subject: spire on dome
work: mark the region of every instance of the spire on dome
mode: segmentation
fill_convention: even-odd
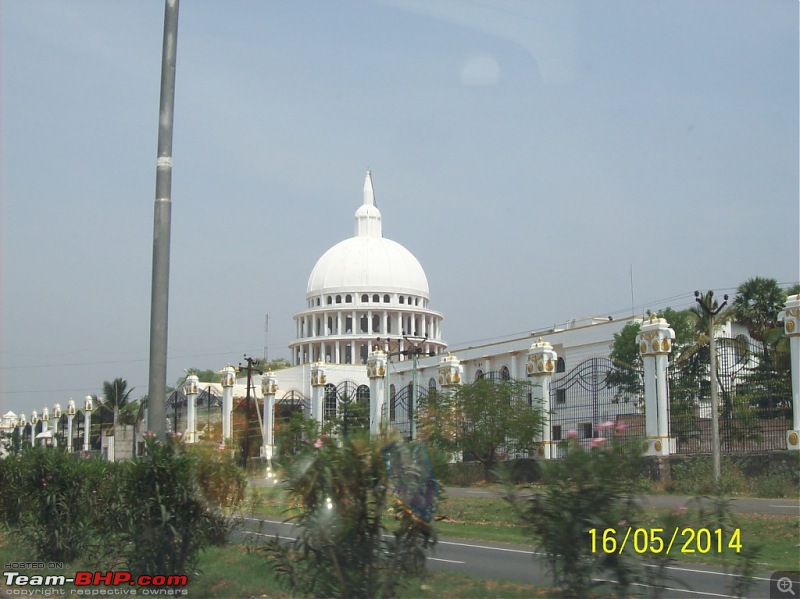
[[[373,186],[371,176],[371,171],[367,170],[364,187],[364,205],[375,205],[375,200]]]
[[[368,170],[366,176],[364,187],[364,198],[363,203],[357,210],[355,214],[355,232],[356,236],[367,236],[382,237],[381,215],[375,203],[374,193],[371,176],[371,172]]]

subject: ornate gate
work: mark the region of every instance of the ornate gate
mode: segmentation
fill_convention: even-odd
[[[388,402],[384,402],[382,413],[382,421],[388,423],[389,428],[399,431],[404,438],[410,439],[412,435],[411,429],[413,415],[416,409],[413,401],[414,397],[412,393],[413,387],[413,383],[409,383],[397,390],[395,385],[390,385]],[[416,387],[416,399],[418,404],[419,399],[428,396],[429,388],[418,384]]]
[[[566,438],[567,431],[575,431],[577,438],[586,443],[598,435],[598,426],[605,422],[625,422],[625,436],[644,436],[644,400],[641,368],[617,363],[606,357],[594,357],[581,362],[571,371],[552,381],[550,387],[551,422],[552,426],[551,441],[556,442]]]

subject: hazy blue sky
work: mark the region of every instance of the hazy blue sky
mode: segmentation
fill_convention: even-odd
[[[635,311],[691,305],[693,289],[729,291],[750,276],[769,276],[786,285],[798,281],[798,2],[788,1],[554,2],[457,0],[309,1],[185,1],[181,5],[177,59],[168,381],[175,382],[186,367],[218,368],[264,351],[264,316],[270,315],[269,356],[286,358],[294,330],[292,314],[303,309],[308,275],[323,251],[351,234],[366,170],[371,168],[385,235],[412,250],[427,271],[432,308],[444,312],[443,337],[455,347],[594,315],[630,315],[632,268]],[[100,391],[103,380],[124,376],[140,395],[146,393],[158,104],[164,1],[2,0],[0,108],[2,187],[2,349],[0,411],[26,412]]]

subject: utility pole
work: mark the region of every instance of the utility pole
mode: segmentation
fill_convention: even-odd
[[[250,400],[251,400],[252,375],[253,365],[258,361],[255,359],[246,355],[243,357],[247,363],[247,388],[245,400],[245,430],[244,445],[243,466],[246,470],[249,455],[251,416]],[[239,367],[239,371],[243,368],[240,362]]]
[[[178,16],[179,0],[165,0],[164,34],[163,39],[157,161],[154,220],[150,336],[148,407],[148,429],[153,432],[158,440],[164,442],[166,438],[166,390],[167,368],[169,278],[171,210],[172,149]]]
[[[724,295],[724,302],[718,306],[713,298],[713,291],[709,291],[703,298],[698,290],[694,292],[696,301],[709,317],[708,328],[710,356],[710,373],[712,428],[712,439],[713,473],[715,483],[719,483],[721,472],[720,445],[718,411],[717,369],[716,356],[715,329],[715,318],[727,304],[728,294]]]

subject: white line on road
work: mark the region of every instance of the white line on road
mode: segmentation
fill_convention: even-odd
[[[429,557],[426,558],[429,560],[444,562],[456,564],[465,564],[465,562],[461,561],[451,560],[439,558]]]

